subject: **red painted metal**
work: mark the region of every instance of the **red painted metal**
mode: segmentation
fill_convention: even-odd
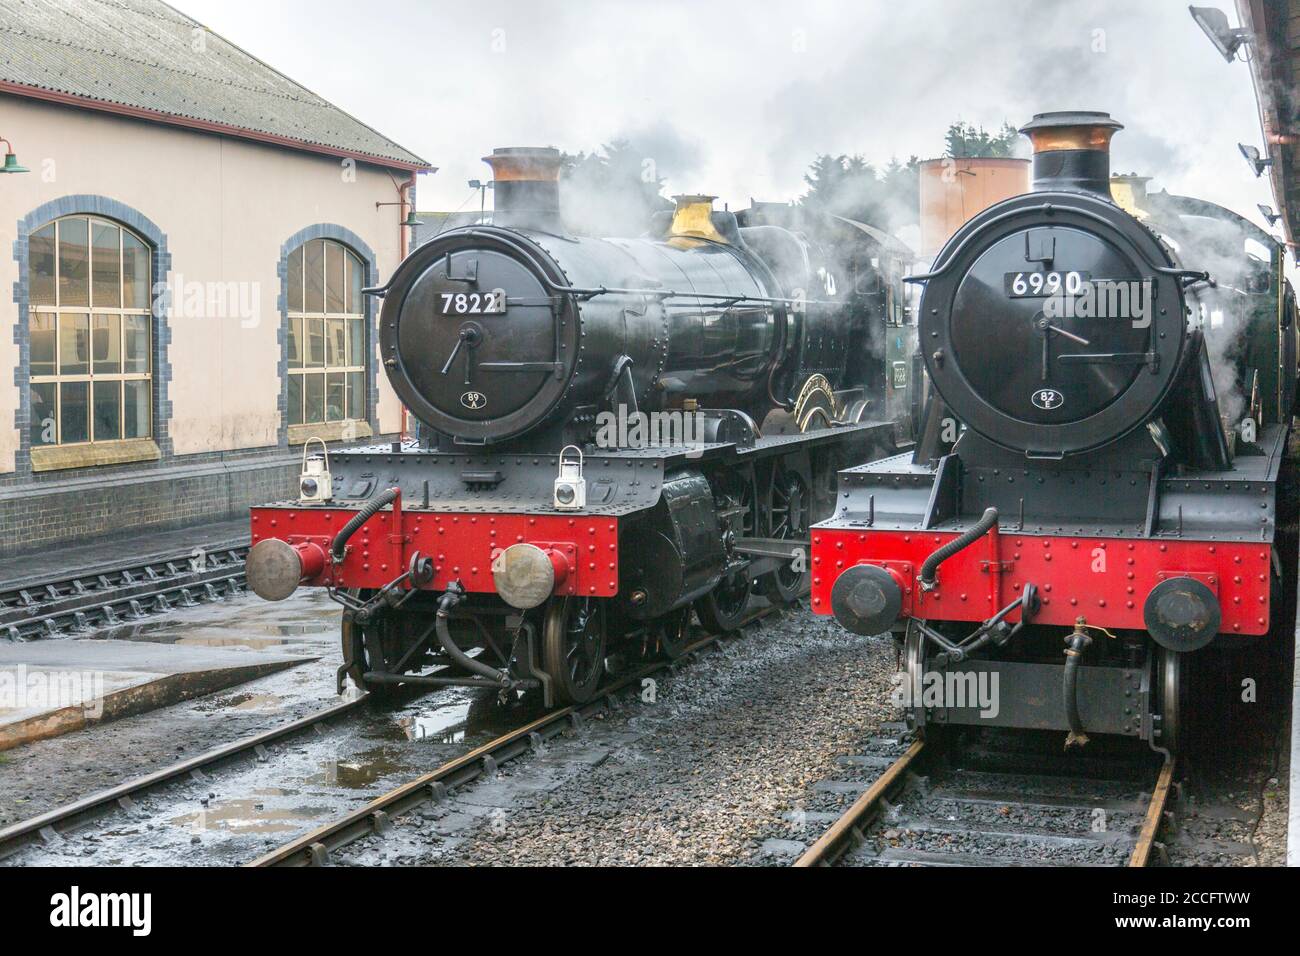
[[[334,567],[330,562],[305,585],[371,589],[385,586],[404,572],[414,551],[432,559],[437,570],[427,590],[441,591],[456,579],[470,592],[496,593],[490,565],[495,554],[514,543],[526,542],[555,553],[568,567],[556,590],[560,594],[610,597],[618,593],[618,521],[612,518],[577,515],[482,515],[403,509],[399,506],[377,513],[351,537],[343,563]],[[340,508],[299,508],[272,506],[251,509],[251,543],[275,537],[295,546],[309,542],[328,550],[333,538],[357,512]]]
[[[309,580],[318,576],[326,569],[326,548],[313,541],[302,541],[291,545],[298,554],[302,570],[302,580]]]
[[[1080,614],[1091,624],[1107,627],[1144,630],[1143,607],[1149,592],[1165,578],[1183,575],[1202,581],[1217,594],[1222,608],[1222,632],[1250,635],[1267,633],[1270,619],[1270,544],[1043,536],[1006,532],[992,533],[942,563],[936,588],[926,593],[916,582],[916,572],[909,572],[901,615],[925,619],[977,622],[987,619],[1016,597],[1026,582],[1038,586],[1043,605],[1035,623],[1072,626]],[[830,593],[836,579],[846,569],[858,564],[875,564],[897,572],[907,563],[917,570],[930,554],[956,537],[956,533],[815,529],[812,538],[812,606],[817,614],[831,614]],[[1008,620],[1019,620],[1017,611]]]

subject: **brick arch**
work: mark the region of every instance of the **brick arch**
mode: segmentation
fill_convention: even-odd
[[[31,475],[30,420],[31,413],[30,378],[29,235],[53,221],[67,216],[86,215],[116,221],[143,239],[150,246],[152,293],[160,289],[159,283],[165,283],[172,265],[166,234],[151,220],[135,209],[117,200],[95,194],[74,194],[49,201],[35,208],[18,221],[13,253],[18,269],[18,280],[14,288],[14,300],[18,307],[18,321],[13,335],[20,354],[14,378],[20,392],[15,421],[21,439],[14,470],[17,476]],[[170,302],[164,287],[162,293],[152,296],[153,438],[164,460],[173,456],[169,430],[173,406],[168,396],[172,371],[168,357],[171,335],[169,320]]]
[[[360,236],[343,226],[331,223],[320,223],[298,230],[282,244],[277,270],[280,287],[277,304],[281,321],[277,337],[279,347],[278,372],[280,383],[278,402],[279,420],[278,441],[283,446],[288,444],[288,410],[287,405],[288,383],[287,346],[290,330],[288,302],[288,261],[291,254],[307,242],[317,239],[333,240],[347,247],[358,256],[365,265],[364,288],[378,285],[377,261],[373,250]],[[378,368],[378,337],[376,333],[374,309],[371,297],[363,295],[366,336],[367,367],[366,372],[366,415],[373,434],[378,434],[377,406],[378,402],[377,372]]]

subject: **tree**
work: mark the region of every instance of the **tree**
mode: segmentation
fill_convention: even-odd
[[[913,155],[905,164],[894,158],[882,172],[860,156],[822,154],[814,159],[803,179],[809,188],[800,201],[803,207],[814,213],[837,215],[871,224],[884,229],[895,229],[915,220],[918,200],[918,178],[919,160]]]
[[[986,157],[1012,157],[1019,142],[1019,133],[1006,121],[996,133],[990,134],[982,128],[959,120],[949,125],[945,135],[945,156],[953,158]]]
[[[637,236],[649,229],[655,213],[673,207],[661,194],[664,180],[657,176],[653,162],[642,156],[625,140],[613,140],[592,153],[565,154],[561,180],[563,218],[568,228],[581,235],[600,236]]]
[[[823,154],[815,158],[803,180],[810,188],[801,200],[802,205],[813,212],[843,216],[864,221],[879,221],[881,196],[880,185],[875,168],[860,155],[851,156]]]

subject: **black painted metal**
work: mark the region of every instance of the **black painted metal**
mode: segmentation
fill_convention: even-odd
[[[491,227],[454,230],[424,245],[402,263],[387,288],[381,322],[381,355],[396,392],[420,419],[437,430],[470,442],[497,442],[513,438],[586,405],[602,404],[615,365],[626,356],[639,408],[657,409],[675,394],[688,395],[706,407],[734,407],[760,414],[771,405],[765,394],[790,315],[782,292],[763,263],[740,247],[706,242],[684,249],[656,240],[570,238]],[[505,315],[440,315],[443,294],[489,293],[504,290],[509,310]]]
[[[1179,653],[1197,650],[1208,645],[1219,631],[1221,623],[1221,610],[1216,595],[1203,582],[1187,577],[1176,577],[1161,582],[1149,594],[1144,605],[1144,620],[1151,636],[1166,649]]]
[[[963,423],[1001,446],[1032,457],[1057,457],[1101,447],[1148,420],[1168,393],[1179,368],[1186,334],[1182,283],[1173,259],[1150,232],[1115,205],[1085,193],[1031,193],[999,203],[973,218],[954,235],[939,254],[922,298],[919,328],[920,346],[937,392]],[[1006,274],[1041,271],[1034,250],[1052,247],[1051,270],[1084,272],[1094,279],[1147,283],[1155,304],[1149,326],[1139,327],[1129,319],[1052,318],[1043,328],[1046,299],[1006,295]],[[1101,363],[1096,354],[1150,354],[1139,363]],[[1033,400],[1045,388],[1060,394],[1060,403],[1043,408]],[[1051,325],[1090,343],[1086,346],[1052,329]]]
[[[860,565],[848,569],[837,579],[831,594],[832,613],[837,621],[848,630],[864,636],[874,636],[886,632],[897,621],[902,605],[902,593],[897,583],[885,569],[872,565]]]
[[[949,695],[945,702],[958,701],[962,706],[925,707],[929,723],[980,726],[1002,726],[1045,730],[1068,731],[1069,726],[1062,696],[1064,665],[1014,661],[974,659],[932,670],[935,679],[975,691],[965,700]],[[1117,701],[1137,699],[1144,673],[1143,669],[1093,664],[1078,669],[1078,705],[1082,724],[1091,733],[1139,736],[1142,722],[1135,708],[1126,709],[1114,706]],[[978,697],[981,687],[987,694],[982,700]]]
[[[662,495],[653,512],[628,530],[622,537],[619,603],[633,620],[646,620],[661,616],[688,603],[712,589],[719,581],[727,559],[711,486],[702,473],[691,471],[674,473],[664,483]]]

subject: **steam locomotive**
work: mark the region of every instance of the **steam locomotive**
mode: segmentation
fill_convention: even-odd
[[[1186,667],[1212,641],[1229,648],[1268,633],[1295,592],[1294,456],[1287,445],[1296,390],[1296,298],[1282,274],[1282,246],[1248,221],[1210,203],[1166,194],[1146,196],[1141,179],[1110,180],[1108,147],[1120,125],[1103,112],[1039,113],[1022,131],[1033,142],[1033,190],[986,208],[955,233],[923,276],[917,335],[934,393],[916,450],[842,472],[837,513],[813,529],[812,607],[860,635],[893,631],[902,644],[907,671],[901,699],[915,727],[1006,726],[1064,732],[1067,748],[1098,734],[1138,737],[1168,754],[1186,743]]]
[[[416,442],[333,452],[308,463],[299,500],[253,508],[248,582],[264,599],[284,599],[300,585],[324,587],[343,605],[340,680],[375,690],[401,685],[470,685],[511,693],[539,688],[547,705],[588,700],[617,661],[684,652],[691,612],[712,632],[736,629],[755,590],[774,602],[793,602],[805,593],[808,529],[832,510],[839,467],[911,445],[911,373],[879,375],[882,353],[870,346],[891,324],[898,345],[915,330],[880,307],[883,288],[840,284],[820,248],[802,232],[714,210],[712,196],[678,196],[675,211],[647,238],[593,238],[568,234],[559,203],[560,153],[549,149],[499,149],[486,159],[496,177],[493,222],[449,230],[413,251],[381,290],[380,359],[397,396],[421,423]]]

